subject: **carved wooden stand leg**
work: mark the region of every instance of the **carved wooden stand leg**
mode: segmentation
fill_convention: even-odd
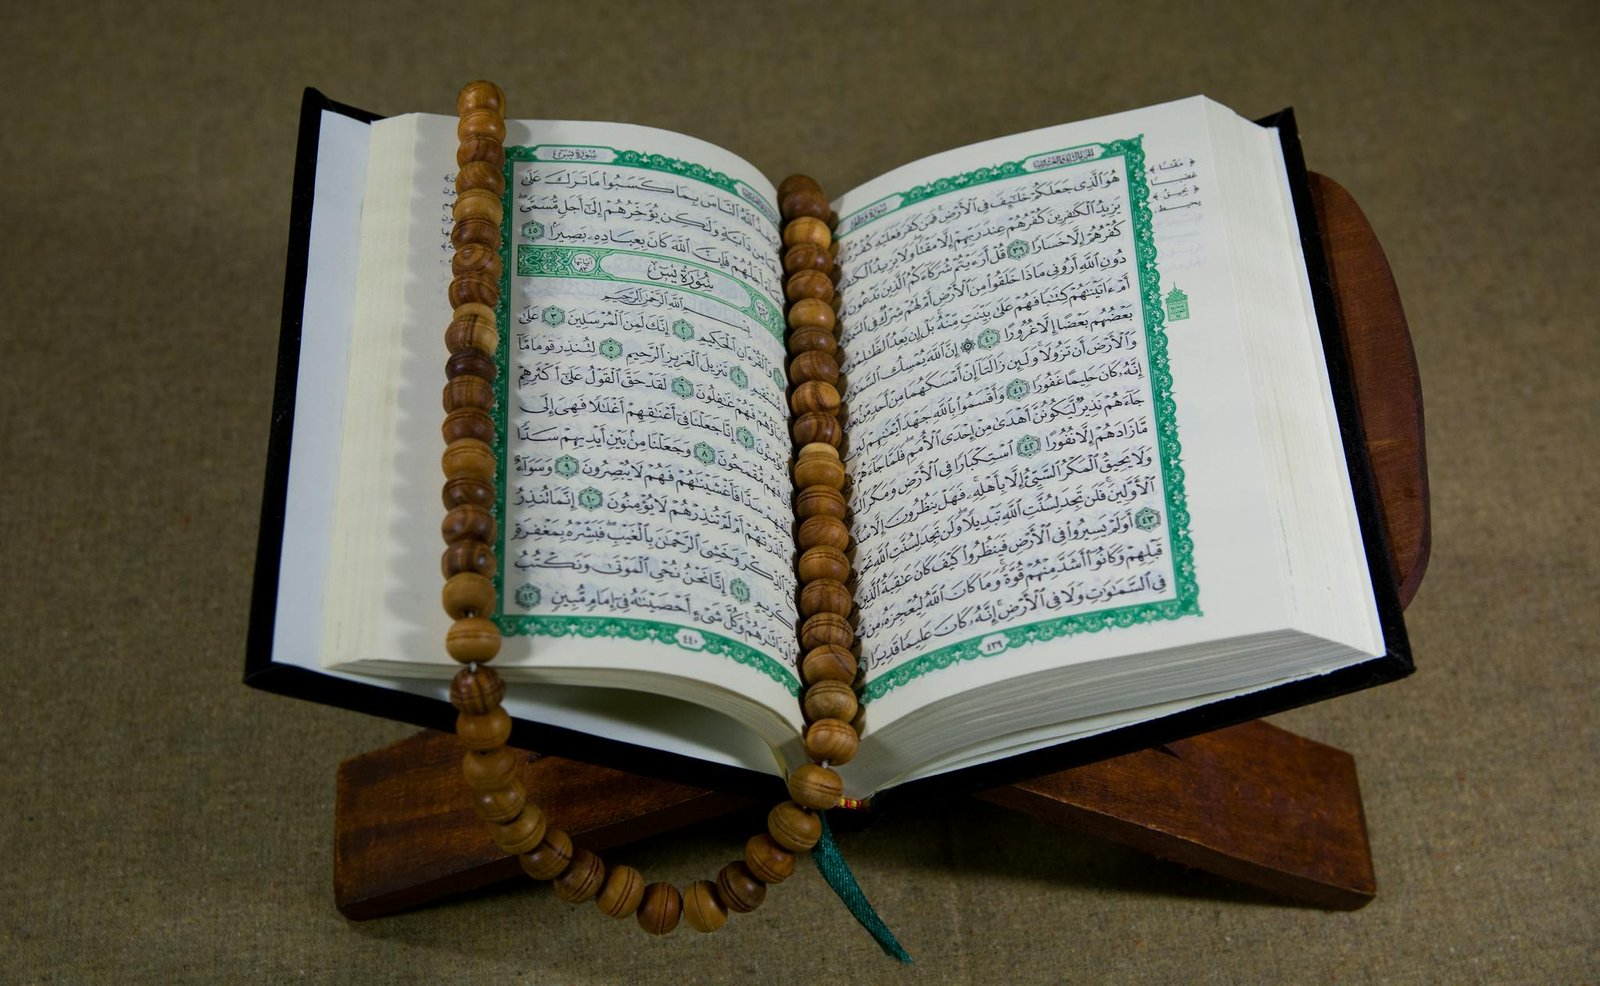
[[[986,791],[980,798],[1319,907],[1358,909],[1375,895],[1375,882],[1354,763],[1350,755],[1262,722],[1251,722],[1161,747]],[[521,874],[515,861],[498,853],[471,808],[459,774],[459,751],[453,736],[428,731],[347,761],[339,767],[334,884],[338,908],[348,917],[362,920],[414,907]],[[1426,568],[1430,539],[1420,385],[1403,312],[1385,257],[1363,214],[1340,185],[1314,173],[1310,178],[1359,397],[1363,428],[1381,495],[1393,566],[1403,605],[1410,601]],[[671,830],[754,804],[749,800],[558,758],[529,754],[521,779],[546,807],[553,823],[596,851]]]

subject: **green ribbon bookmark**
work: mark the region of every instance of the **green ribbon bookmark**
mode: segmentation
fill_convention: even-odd
[[[872,936],[886,954],[908,964],[913,961],[886,924],[873,908],[858,884],[835,842],[824,811],[818,815],[821,821],[821,837],[812,851],[812,856],[822,876],[856,919]]]

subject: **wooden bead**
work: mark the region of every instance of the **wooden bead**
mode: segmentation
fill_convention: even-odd
[[[504,194],[505,185],[503,172],[484,161],[469,161],[458,170],[455,185],[458,193],[465,190],[482,189],[489,191],[498,197]]]
[[[838,413],[842,403],[841,395],[834,385],[813,379],[796,387],[790,399],[791,411],[798,416],[817,411],[835,416]]]
[[[835,449],[826,442],[809,442],[802,446],[802,453],[797,459],[794,469],[794,483],[802,489],[819,486],[842,491],[847,478],[846,470]],[[826,448],[836,453],[831,458],[818,455],[806,455],[803,449]]]
[[[482,408],[458,408],[447,416],[441,427],[441,435],[447,444],[463,438],[472,438],[487,444],[495,438],[495,426],[492,418]]]
[[[848,763],[858,751],[860,738],[848,722],[833,718],[819,718],[806,730],[805,745],[808,757],[819,763],[840,764]]]
[[[503,204],[500,196],[486,189],[467,189],[463,190],[458,188],[456,196],[452,204],[452,218],[458,222],[468,219],[484,219],[498,226],[503,222]]]
[[[498,350],[499,335],[492,321],[469,318],[454,320],[446,330],[445,341],[447,349],[452,355],[464,352],[477,352],[492,358]]]
[[[843,441],[842,426],[836,415],[818,411],[804,414],[796,418],[792,430],[792,436],[795,442],[802,445],[820,443],[836,447]],[[837,489],[841,489],[843,484],[842,479]]]
[[[773,841],[769,834],[763,833],[751,837],[745,845],[744,856],[745,865],[756,878],[769,885],[779,883],[793,874],[796,864],[796,856]]]
[[[570,865],[574,854],[573,844],[565,831],[558,828],[547,828],[543,840],[537,847],[519,856],[519,864],[529,876],[537,880],[552,880],[562,875]]]
[[[807,584],[802,588],[800,596],[800,608],[802,615],[808,617],[824,611],[846,617],[854,606],[850,593],[843,584],[832,580],[817,580]]]
[[[819,516],[806,519],[800,524],[796,537],[796,542],[802,553],[820,545],[834,548],[842,551],[848,546],[850,537],[848,528],[842,521],[833,517]]]
[[[805,269],[814,269],[826,272],[835,265],[833,255],[827,250],[813,243],[807,242],[795,245],[784,252],[783,267],[786,276]]]
[[[847,650],[854,641],[854,632],[845,615],[828,612],[816,614],[803,621],[801,632],[802,646],[808,651],[823,646],[834,646]]]
[[[575,850],[570,864],[562,874],[553,881],[554,894],[567,903],[577,903],[589,900],[599,893],[605,881],[605,868],[601,859],[591,851],[580,848]]]
[[[847,726],[858,710],[859,703],[851,684],[832,679],[818,681],[807,688],[802,701],[804,715],[808,723],[830,718],[840,720]]]
[[[699,880],[690,884],[682,893],[683,920],[693,929],[702,933],[714,932],[726,923],[728,911],[719,897],[716,884],[705,880]]]
[[[841,682],[848,686],[854,682],[858,669],[858,664],[854,656],[846,647],[830,644],[823,644],[809,650],[801,662],[802,678],[809,687],[823,681]]]
[[[838,343],[833,332],[817,326],[809,326],[789,332],[785,343],[791,356],[814,350],[823,352],[830,355],[836,355],[838,351]]]
[[[487,822],[499,824],[509,823],[521,816],[526,800],[526,793],[521,783],[513,779],[507,786],[477,793],[474,799],[474,807],[480,818]]]
[[[825,303],[831,303],[835,295],[834,283],[825,272],[807,269],[798,271],[788,277],[785,283],[785,298],[791,305],[807,299],[818,299]]]
[[[476,80],[466,84],[458,93],[456,105],[458,115],[462,115],[473,109],[488,109],[504,115],[506,104],[505,94],[499,86],[490,81]]]
[[[488,545],[481,542],[457,541],[447,547],[441,558],[441,568],[443,577],[448,579],[462,572],[473,572],[488,577],[495,574],[497,562],[492,550]]]
[[[463,167],[472,161],[483,161],[498,170],[503,169],[505,162],[504,144],[490,135],[476,135],[461,141],[458,146],[456,158],[458,167]]]
[[[540,844],[547,830],[547,822],[544,814],[538,806],[531,804],[524,804],[521,814],[509,822],[491,827],[491,832],[497,846],[507,855],[514,856],[529,852]]]
[[[820,544],[805,550],[802,554],[797,565],[797,572],[801,582],[808,582],[820,579],[831,579],[842,583],[848,580],[850,573],[850,565],[847,556],[839,549],[830,545]]]
[[[815,179],[808,175],[796,173],[785,177],[780,183],[777,189],[777,196],[781,199],[796,191],[803,190],[811,190],[820,194],[822,190],[821,186]]]
[[[657,882],[645,887],[644,897],[636,913],[636,919],[640,927],[648,933],[656,936],[668,934],[677,927],[682,911],[682,899],[677,889],[669,883]]]
[[[452,275],[458,276],[470,273],[478,273],[490,277],[498,282],[503,269],[499,253],[485,245],[476,243],[471,243],[453,253],[451,261]]]
[[[786,316],[786,323],[791,330],[798,330],[804,328],[821,328],[834,333],[837,327],[837,315],[830,304],[818,298],[806,297],[792,303]]]
[[[505,787],[514,780],[520,760],[519,754],[507,747],[499,746],[492,749],[483,751],[470,750],[464,754],[462,762],[463,774],[470,788],[476,793]]]
[[[441,456],[441,466],[446,477],[455,478],[464,476],[492,484],[495,477],[495,456],[488,444],[474,439],[466,438],[450,443]]]
[[[493,360],[487,355],[473,348],[453,355],[447,360],[446,367],[447,379],[465,375],[476,376],[492,382],[497,374],[497,367]]]
[[[442,499],[444,506],[448,509],[466,503],[487,507],[491,506],[495,499],[493,487],[479,480],[466,477],[460,477],[447,481],[443,488]]]
[[[485,329],[495,332],[497,344],[498,342],[497,315],[494,307],[485,303],[469,302],[453,308],[451,316],[451,326],[461,323],[481,323]],[[488,249],[479,244],[470,244],[472,249]],[[481,351],[492,353],[494,346]],[[466,248],[456,253],[458,257]],[[452,348],[452,352],[460,351]]]
[[[821,837],[821,821],[814,813],[791,800],[776,805],[768,814],[768,832],[774,842],[783,848],[793,852],[809,851]]]
[[[451,682],[450,697],[451,704],[462,714],[475,715],[486,714],[501,706],[505,690],[505,683],[494,669],[489,667],[468,668],[464,666],[456,673]]]
[[[492,408],[494,398],[492,385],[482,378],[470,376],[459,376],[449,380],[444,387],[442,397],[443,408],[447,413],[463,407],[473,407],[485,410]]]
[[[789,378],[794,384],[799,385],[813,381],[821,381],[837,388],[840,377],[840,370],[836,359],[833,355],[818,351],[808,351],[800,354],[791,360],[789,371]]]
[[[471,272],[454,276],[447,289],[447,297],[453,307],[469,303],[496,304],[499,298],[500,284],[498,278],[490,278],[486,273]],[[480,246],[483,244],[473,243],[468,246]]]
[[[446,650],[453,659],[463,664],[484,663],[492,660],[500,651],[501,639],[498,627],[489,619],[480,616],[460,618],[454,621],[446,634]]]
[[[502,114],[486,107],[471,108],[460,115],[457,130],[458,140],[464,141],[471,137],[488,136],[499,142],[503,142],[506,134],[505,123]]]
[[[729,911],[740,913],[747,913],[756,909],[764,900],[766,893],[766,885],[754,876],[742,860],[729,863],[719,872],[716,883],[718,895]]]
[[[479,573],[471,571],[462,571],[448,578],[442,591],[442,602],[444,610],[453,620],[471,616],[485,616],[494,612],[496,599],[493,583],[490,579]]]
[[[596,899],[597,907],[608,916],[619,919],[633,915],[643,899],[645,883],[639,870],[630,866],[621,865],[611,868],[606,875],[604,883]]]
[[[459,715],[456,724],[456,734],[461,745],[468,750],[488,751],[504,744],[511,733],[511,719],[503,708],[497,708],[490,712],[480,715]]]
[[[482,218],[471,218],[458,221],[452,226],[450,241],[454,247],[459,249],[469,244],[478,244],[497,249],[501,238],[501,232],[498,224]]]
[[[803,216],[815,217],[825,222],[830,210],[828,202],[821,192],[808,189],[799,189],[780,199],[780,213],[786,221]]]
[[[487,542],[495,541],[496,523],[493,514],[484,508],[473,505],[463,505],[450,510],[446,515],[441,525],[441,534],[446,544],[465,539]]]
[[[847,502],[840,491],[830,487],[818,485],[805,487],[796,497],[795,514],[802,521],[814,516],[831,516],[842,520],[847,516],[848,508]]]
[[[801,216],[787,222],[783,231],[783,245],[788,248],[804,243],[811,243],[825,249],[832,243],[832,236],[827,224],[823,219],[809,216]]]
[[[836,807],[843,792],[843,781],[834,770],[814,764],[805,764],[792,771],[788,780],[789,793],[794,802],[803,806],[819,810],[824,810]]]

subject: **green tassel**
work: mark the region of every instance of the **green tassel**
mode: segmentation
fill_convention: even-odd
[[[859,923],[869,932],[885,953],[904,963],[911,963],[912,959],[868,901],[839,850],[827,820],[827,814],[819,813],[821,824],[821,837],[812,851],[812,856],[821,874]]]

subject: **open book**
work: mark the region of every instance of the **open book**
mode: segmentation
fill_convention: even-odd
[[[946,776],[1076,741],[1156,742],[1405,674],[1411,668],[1372,504],[1353,496],[1366,465],[1347,453],[1329,371],[1312,288],[1291,175],[1304,173],[1293,138],[1198,98],[979,143],[902,166],[834,200],[851,571],[864,724],[859,755],[839,769],[851,798]],[[795,499],[778,191],[735,154],[686,136],[626,124],[508,121],[496,401],[498,621],[505,641],[494,667],[512,684],[504,705],[520,723],[558,728],[513,738],[616,758],[620,745],[777,777],[804,761],[795,529],[811,508]],[[256,684],[434,725],[448,724],[446,617],[439,604],[439,451],[457,119],[423,114],[376,120],[308,93],[301,168],[251,659]]]

